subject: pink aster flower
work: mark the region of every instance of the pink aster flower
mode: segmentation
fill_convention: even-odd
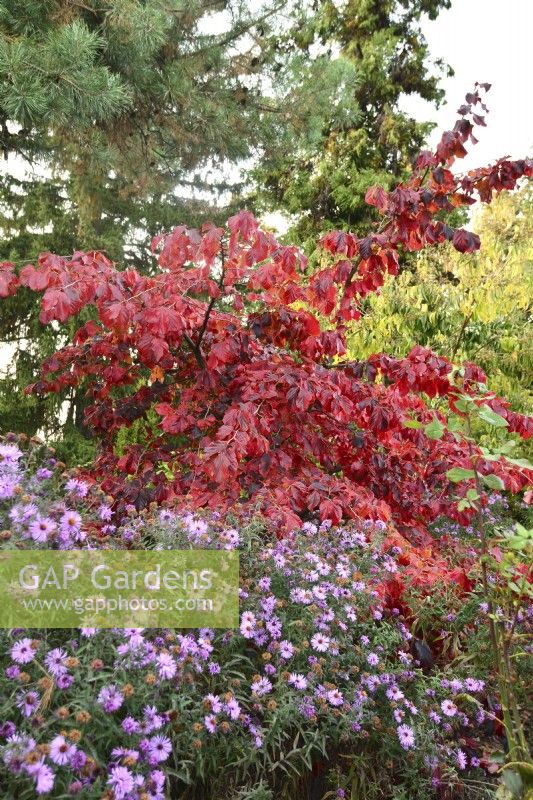
[[[54,763],[61,766],[67,764],[75,754],[77,749],[75,745],[68,743],[63,735],[57,735],[50,743],[50,757]]]
[[[291,642],[287,641],[288,640],[284,640],[280,642],[279,654],[282,658],[286,659],[290,659],[294,654],[294,647]]]
[[[210,734],[215,733],[217,728],[217,719],[215,715],[211,714],[204,717],[204,723],[205,727]]]
[[[250,612],[244,612],[241,617],[240,630],[241,634],[247,639],[252,638],[254,634],[256,622],[256,618],[254,614]]]
[[[215,714],[219,713],[222,709],[222,703],[217,695],[211,694],[205,695],[204,701],[211,711]]]
[[[55,775],[51,768],[44,763],[44,758],[38,762],[27,766],[26,771],[35,779],[35,789],[38,794],[44,794],[50,791],[54,785]]]
[[[65,535],[75,535],[80,532],[82,523],[82,518],[76,511],[68,510],[61,516],[60,525],[61,532]]]
[[[56,523],[51,519],[38,516],[35,520],[33,520],[29,526],[29,531],[32,539],[37,542],[46,542],[51,534],[56,530]]]
[[[329,648],[331,642],[330,638],[321,633],[315,633],[311,640],[311,644],[314,650],[318,652],[326,652]]]
[[[331,706],[339,706],[343,704],[344,700],[342,693],[338,689],[334,689],[327,692],[327,699]]]
[[[304,675],[296,673],[290,673],[288,680],[288,684],[299,690],[304,690],[308,687],[308,682]]]
[[[229,719],[235,720],[239,719],[240,714],[241,710],[240,706],[237,700],[233,698],[224,705],[224,710],[226,714],[231,718]]]
[[[457,712],[457,706],[450,700],[445,700],[441,702],[441,707],[442,711],[446,716],[451,717],[455,716]]]

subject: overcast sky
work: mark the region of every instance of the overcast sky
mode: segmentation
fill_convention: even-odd
[[[437,131],[448,129],[456,117],[455,113],[467,91],[471,89],[475,81],[492,83],[492,87],[486,99],[490,113],[487,117],[487,128],[478,129],[479,144],[472,148],[471,154],[461,162],[461,169],[477,167],[505,155],[518,158],[533,154],[533,107],[531,101],[533,93],[533,0],[454,0],[451,10],[441,12],[436,21],[426,20],[423,27],[433,58],[442,57],[455,71],[454,77],[442,81],[448,103],[436,111],[424,101],[407,97],[403,107],[419,119],[432,119],[438,123],[432,142],[437,138]]]

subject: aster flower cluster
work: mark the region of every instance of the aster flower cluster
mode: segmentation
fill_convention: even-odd
[[[0,519],[1,541],[9,541],[19,548],[36,549],[71,549],[89,546],[91,539],[113,532],[111,507],[100,494],[86,481],[64,472],[64,465],[55,458],[53,450],[44,446],[37,437],[29,441],[24,437],[9,434],[0,444]]]
[[[214,799],[266,782],[276,791],[287,776],[281,764],[304,773],[319,757],[370,751],[377,763],[389,763],[397,781],[408,781],[410,773],[426,783],[435,798],[450,785],[457,796],[474,770],[474,778],[486,780],[483,730],[498,734],[499,711],[489,673],[473,659],[452,671],[436,630],[431,663],[418,639],[413,616],[391,589],[404,577],[402,547],[387,545],[391,532],[384,523],[363,522],[344,527],[307,522],[302,529],[278,541],[255,520],[224,519],[215,512],[202,517],[168,508],[140,515],[131,509],[125,519],[113,523],[112,509],[100,498],[91,506],[92,490],[77,478],[58,481],[66,500],[58,499],[53,458],[46,455],[47,475],[23,468],[28,456],[12,442],[5,457],[15,481],[32,499],[24,500],[18,487],[0,506],[9,519],[13,536],[4,542],[40,547],[92,546],[96,521],[114,547],[240,549],[240,623],[236,630],[96,629],[0,632],[0,648],[6,659],[0,679],[2,714],[0,722],[0,784],[23,796],[106,798],[110,800],[163,800],[201,782]],[[80,516],[79,532],[88,532],[85,540],[71,533],[63,540],[61,514],[75,512]],[[57,527],[42,540],[32,537],[30,529],[39,514]],[[477,600],[479,636],[486,635],[485,612]],[[525,611],[519,624],[532,626],[533,608]],[[339,798],[343,796],[343,775],[334,774]],[[33,516],[22,518],[27,503],[37,507]],[[13,509],[22,515],[15,523]]]

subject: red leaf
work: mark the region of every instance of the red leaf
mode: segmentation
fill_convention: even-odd
[[[388,201],[388,194],[381,186],[370,186],[365,195],[365,202],[370,205],[375,207],[382,212],[387,211]]]
[[[66,293],[58,289],[47,289],[43,297],[39,319],[44,324],[54,320],[61,322],[65,322],[73,313],[73,307],[71,302]]]
[[[33,265],[27,264],[29,265],[24,266],[20,274],[20,279],[21,285],[26,286],[35,291],[43,291],[48,285],[50,273],[48,269],[42,269],[36,270]]]
[[[459,252],[466,253],[474,252],[480,248],[480,237],[464,229],[459,229],[455,231],[452,241],[454,246]]]
[[[19,282],[16,275],[14,273],[14,264],[8,262],[0,263],[0,297],[7,297],[12,294],[14,294],[18,286]]]

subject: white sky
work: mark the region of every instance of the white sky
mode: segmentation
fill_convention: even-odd
[[[448,103],[436,111],[424,101],[406,97],[403,108],[419,119],[435,120],[438,124],[431,141],[432,145],[442,131],[450,128],[456,117],[456,111],[475,81],[492,83],[492,87],[487,96],[489,111],[486,128],[477,128],[476,138],[480,140],[466,158],[457,164],[461,171],[483,165],[502,156],[509,155],[514,158],[531,155],[533,151],[533,107],[531,101],[533,85],[533,0],[454,0],[451,10],[441,12],[435,21],[425,20],[423,28],[433,58],[442,57],[455,71],[454,77],[442,81]]]

